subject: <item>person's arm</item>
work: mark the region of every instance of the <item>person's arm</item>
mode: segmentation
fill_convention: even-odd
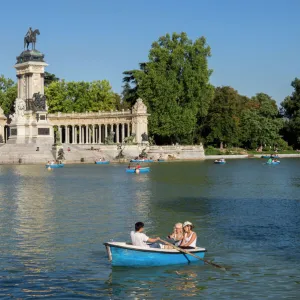
[[[160,238],[158,237],[156,238],[148,238],[147,242],[154,243],[160,240]]]
[[[195,240],[197,236],[195,232],[193,232],[192,237],[188,243],[184,244],[180,244],[180,246],[184,246],[187,247],[191,245]]]

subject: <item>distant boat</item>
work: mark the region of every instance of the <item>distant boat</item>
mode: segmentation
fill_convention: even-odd
[[[279,158],[279,156],[277,155],[262,155],[261,158],[269,159],[270,158]]]
[[[167,265],[186,264],[199,262],[199,259],[181,252],[177,250],[173,249],[147,248],[135,246],[128,244],[124,242],[107,242],[105,244],[109,260],[113,266],[134,267],[141,267],[162,266]],[[196,249],[188,249],[188,251],[198,256],[203,259],[205,255],[206,249],[197,247]]]
[[[165,162],[165,160],[163,159],[159,159],[156,161],[161,162]]]
[[[96,161],[95,164],[100,164],[98,165],[104,164],[108,164],[111,162],[109,161]]]
[[[280,164],[280,161],[274,161],[270,162],[266,162],[267,165],[276,165]]]
[[[140,169],[132,168],[127,168],[126,171],[128,173],[137,173],[136,170],[139,170],[139,173],[146,173],[150,172],[150,167],[146,167],[142,168],[138,168]]]
[[[136,162],[140,163],[145,162],[146,163],[150,163],[155,162],[151,159],[143,159],[145,160],[141,159],[136,159],[138,160],[134,159],[129,161],[132,162]]]
[[[64,164],[46,164],[46,168],[50,168],[49,167],[53,169],[54,168],[60,168],[64,167]]]
[[[226,164],[226,161],[222,161],[216,160],[215,159],[214,164]]]

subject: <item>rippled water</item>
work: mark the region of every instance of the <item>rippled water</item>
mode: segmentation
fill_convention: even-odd
[[[60,299],[81,298],[123,299],[172,299],[176,298],[235,299],[288,299],[299,298],[300,276],[300,159],[283,159],[280,166],[265,166],[259,159],[229,161],[226,166],[213,165],[211,161],[201,162],[152,164],[150,174],[125,174],[124,165],[74,165],[48,172],[43,166],[0,166],[0,299],[11,298],[51,297]],[[136,221],[144,221],[148,235],[165,237],[172,229],[174,223],[186,220],[194,222],[199,238],[199,245],[208,248],[207,258],[227,267],[226,272],[203,265],[192,265],[135,269],[111,267],[107,260],[103,242],[112,239],[116,241],[128,240],[130,231]]]

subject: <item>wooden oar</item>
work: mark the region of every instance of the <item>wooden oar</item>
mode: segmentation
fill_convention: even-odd
[[[174,245],[173,244],[161,239],[160,240],[160,241],[166,244],[171,246],[175,249],[181,252],[192,256],[206,263],[207,264],[209,264],[217,268],[219,268],[223,270],[223,271],[227,271],[226,270],[225,268],[221,266],[206,260],[184,249],[178,247]]]

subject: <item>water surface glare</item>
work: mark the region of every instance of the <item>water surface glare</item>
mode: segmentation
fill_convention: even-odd
[[[172,299],[176,298],[233,299],[299,299],[300,277],[300,159],[283,159],[279,166],[268,166],[258,159],[228,161],[227,165],[214,165],[211,161],[197,162],[182,162],[151,164],[151,172],[147,174],[125,174],[125,165],[68,165],[64,168],[47,171],[44,166],[0,166],[0,299],[51,298],[63,299],[80,298],[125,299]],[[129,240],[129,233],[136,221],[145,221],[147,235],[164,237],[171,232],[174,223],[187,220],[193,222],[198,236],[198,245],[208,248],[207,258],[227,267],[226,272],[200,264],[151,268],[110,268],[103,243],[112,239],[116,241]]]

